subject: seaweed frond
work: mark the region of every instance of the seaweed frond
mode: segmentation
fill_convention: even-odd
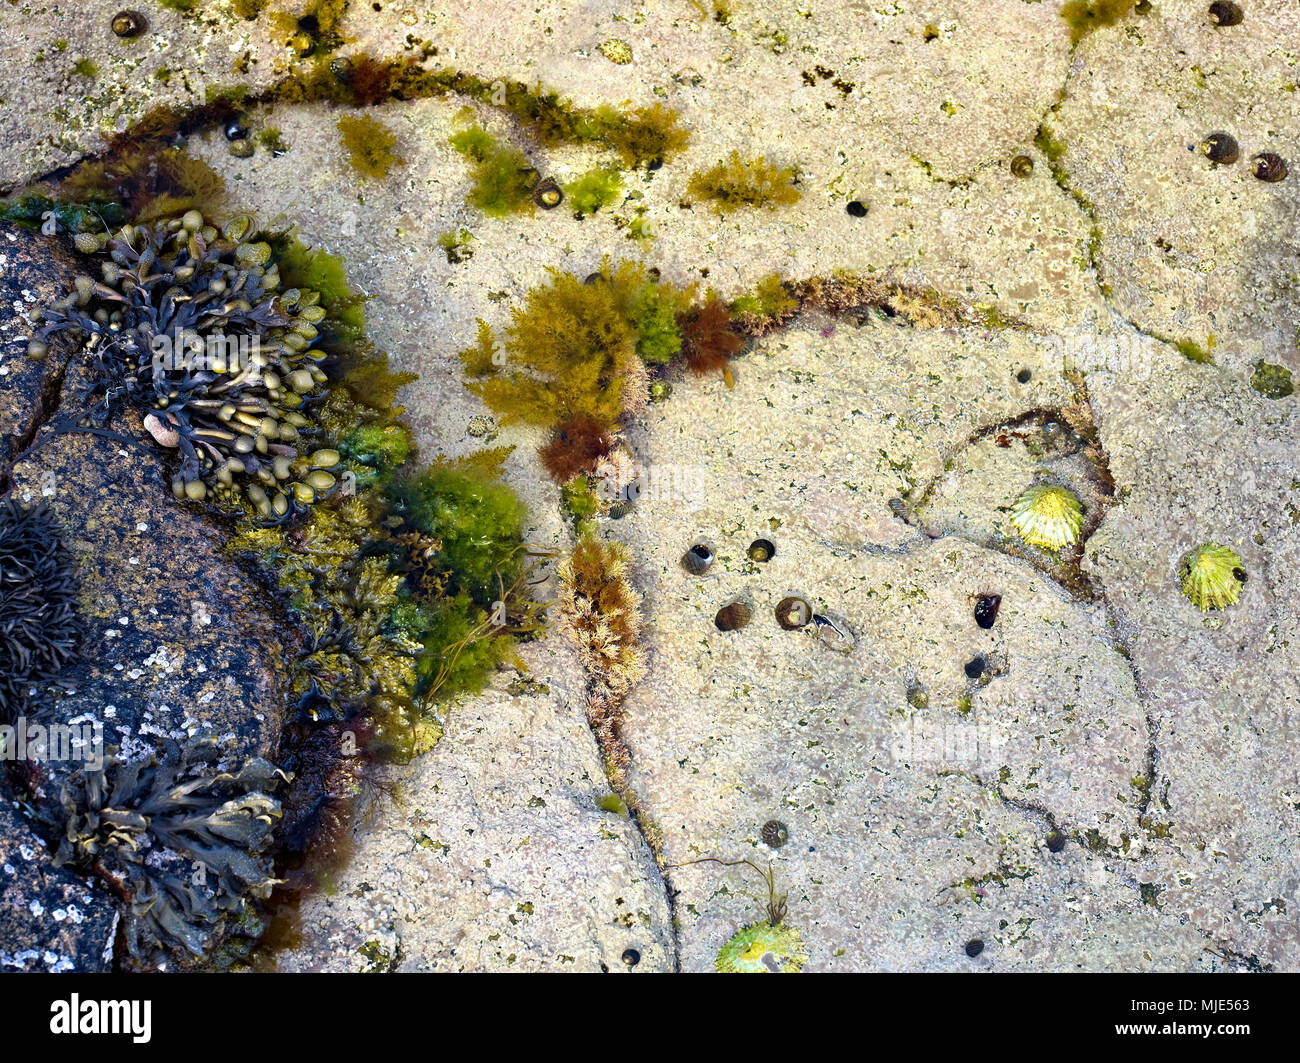
[[[612,451],[615,445],[614,436],[603,423],[587,415],[578,415],[555,426],[548,441],[539,451],[541,461],[548,474],[559,484],[564,484],[580,474],[589,474],[595,471],[598,461]]]
[[[614,202],[622,188],[622,177],[617,169],[597,169],[585,174],[564,186],[564,194],[576,212],[581,215],[593,214]]]
[[[58,525],[44,503],[26,509],[11,497],[0,502],[0,724],[11,723],[20,713],[28,689],[50,678],[75,658],[83,631],[76,609],[77,586],[72,555],[63,544]]]
[[[452,135],[450,145],[473,164],[474,184],[466,198],[467,202],[491,217],[503,217],[516,212],[533,210],[532,192],[539,182],[539,174],[526,155],[517,149],[501,145],[483,127],[473,126]]]
[[[696,200],[712,200],[720,212],[727,213],[743,207],[766,207],[773,209],[778,205],[790,205],[800,200],[801,192],[793,183],[798,175],[794,167],[777,167],[763,158],[746,160],[734,149],[730,157],[706,171],[692,175],[687,186],[687,197]]]
[[[678,113],[656,102],[652,107],[636,109],[628,115],[610,123],[604,139],[616,151],[625,167],[662,164],[683,150],[689,141],[689,133],[678,125]]]
[[[99,768],[82,767],[61,782],[58,794],[39,813],[56,846],[54,865],[96,872],[114,884],[126,901],[123,928],[128,953],[139,966],[155,968],[166,961],[169,953],[183,948],[196,960],[211,952],[220,935],[268,896],[276,882],[268,852],[281,808],[273,794],[286,775],[259,757],[246,760],[236,773],[218,770],[220,751],[214,742],[192,739],[183,746],[165,737],[161,752],[131,763],[110,755]]]
[[[531,290],[523,307],[515,308],[506,336],[504,358],[496,358],[489,335],[480,330],[479,346],[461,355],[470,370],[487,374],[467,385],[507,422],[518,421],[547,427],[583,415],[611,427],[617,424],[622,410],[622,373],[636,356],[634,332],[620,305],[621,284],[598,279],[590,284],[554,269],[549,282]]]
[[[344,145],[348,150],[350,164],[367,178],[383,179],[393,167],[406,161],[392,150],[396,142],[396,136],[381,123],[368,115],[344,115],[339,117],[337,124]]]
[[[590,686],[588,718],[618,784],[627,768],[627,755],[618,738],[622,702],[645,673],[645,656],[640,644],[641,620],[639,612],[641,597],[628,581],[628,553],[624,546],[590,537],[582,539],[569,557],[559,567],[559,609],[569,640],[575,645]]]
[[[735,385],[728,362],[742,347],[742,338],[730,329],[731,319],[728,310],[715,293],[710,292],[705,303],[682,318],[683,355],[690,371],[698,376],[720,371],[729,388]]]

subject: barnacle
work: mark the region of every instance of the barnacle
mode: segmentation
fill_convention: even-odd
[[[1179,569],[1183,593],[1202,611],[1223,609],[1237,601],[1246,576],[1240,557],[1230,549],[1212,541],[1198,547],[1184,558]]]
[[[44,504],[25,509],[11,497],[0,503],[0,723],[11,722],[18,713],[25,692],[31,685],[51,677],[74,657],[82,630],[76,611],[77,588],[71,555],[62,542],[59,529]]]
[[[597,48],[605,58],[618,65],[627,65],[633,61],[633,53],[631,48],[624,39],[612,38],[601,43]]]
[[[306,441],[316,432],[305,412],[328,378],[317,363],[326,352],[312,349],[327,313],[319,291],[297,288],[281,291],[280,240],[273,234],[252,234],[249,219],[235,218],[220,232],[193,208],[181,217],[123,228],[111,238],[99,260],[100,281],[86,274],[77,278],[72,292],[46,309],[35,338],[39,343],[67,330],[81,338],[91,381],[81,398],[102,397],[87,417],[98,428],[123,404],[136,408],[155,441],[178,452],[179,466],[172,486],[177,496],[201,501],[211,493],[231,506],[245,499],[262,518],[283,517],[329,490],[327,462]]]
[[[1011,508],[1011,522],[1026,543],[1051,550],[1058,550],[1077,540],[1083,522],[1081,505],[1076,495],[1064,487],[1052,485],[1039,485],[1026,490],[1016,501]]]
[[[227,919],[237,920],[259,899],[267,898],[276,883],[267,853],[281,805],[272,794],[286,775],[264,760],[252,757],[233,773],[221,769],[215,742],[191,739],[184,746],[164,738],[162,749],[148,759],[129,762],[109,755],[98,768],[83,767],[60,780],[56,798],[37,811],[55,846],[54,864],[98,874],[117,884],[126,899],[123,924],[127,949],[137,965],[155,967],[186,952],[198,959],[211,949]]]
[[[781,923],[774,925],[765,920],[740,930],[720,949],[715,962],[716,969],[723,973],[798,973],[807,961],[808,955],[797,929]]]

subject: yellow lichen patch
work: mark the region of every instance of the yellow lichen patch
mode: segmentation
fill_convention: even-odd
[[[798,973],[809,958],[797,929],[783,924],[773,925],[765,920],[740,931],[727,942],[718,953],[715,963],[717,971],[725,973]]]
[[[1230,549],[1217,543],[1208,543],[1198,547],[1184,558],[1180,570],[1183,594],[1202,611],[1223,609],[1237,602],[1246,576],[1240,557]]]
[[[1078,498],[1066,488],[1052,485],[1040,485],[1026,490],[1013,505],[1011,513],[1012,524],[1027,544],[1055,551],[1076,541],[1082,526],[1082,508]]]

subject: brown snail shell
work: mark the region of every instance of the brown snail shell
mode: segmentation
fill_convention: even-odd
[[[715,556],[710,547],[703,543],[696,543],[682,556],[682,566],[693,575],[702,575],[713,563]]]
[[[112,17],[110,25],[114,34],[122,38],[134,38],[145,32],[148,28],[148,22],[144,15],[137,11],[131,10],[121,10]]]
[[[1024,154],[1019,154],[1012,158],[1010,165],[1010,171],[1013,176],[1020,178],[1028,178],[1032,173],[1034,164],[1032,158]]]
[[[746,626],[750,621],[752,614],[748,605],[743,602],[736,601],[722,607],[715,616],[715,624],[719,631],[733,631]]]
[[[563,202],[563,192],[555,181],[549,177],[538,184],[532,193],[532,198],[535,204],[545,210],[552,210]]]
[[[1279,156],[1271,152],[1264,152],[1254,156],[1254,176],[1263,182],[1274,183],[1282,180],[1289,174],[1285,161]]]
[[[1243,21],[1244,15],[1242,8],[1236,3],[1229,0],[1215,0],[1209,7],[1208,13],[1211,22],[1217,26],[1238,26]]]
[[[1224,132],[1212,132],[1199,145],[1201,153],[1211,161],[1217,164],[1227,165],[1236,162],[1239,156],[1239,147],[1237,141],[1230,135]]]
[[[807,600],[797,596],[790,596],[781,600],[778,604],[775,611],[776,618],[780,627],[786,630],[797,630],[809,625],[814,611]]]

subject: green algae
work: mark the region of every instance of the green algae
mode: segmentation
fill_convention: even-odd
[[[532,193],[539,180],[539,173],[526,155],[518,149],[502,145],[481,126],[472,126],[453,135],[450,139],[451,147],[473,163],[472,174],[474,182],[466,198],[467,202],[490,217],[501,217],[520,212],[531,212],[534,207]]]
[[[582,176],[564,186],[564,193],[569,203],[578,214],[585,215],[592,214],[615,202],[622,188],[622,175],[617,169],[597,169]]]
[[[1173,345],[1178,352],[1191,362],[1199,364],[1213,364],[1213,356],[1207,345],[1205,348],[1192,339],[1174,340]]]
[[[1134,0],[1070,0],[1061,8],[1061,16],[1067,23],[1070,29],[1072,43],[1077,43],[1096,29],[1116,24],[1125,18],[1133,8]]]
[[[588,477],[579,475],[561,486],[561,511],[574,529],[576,536],[581,537],[594,531],[594,525],[591,519],[601,511],[600,501],[595,492]]]
[[[396,142],[396,136],[381,123],[367,115],[343,115],[336,121],[343,143],[349,154],[349,162],[357,171],[368,177],[378,179],[385,177],[394,166],[403,163],[404,159],[392,150]]]
[[[712,201],[723,214],[746,207],[753,208],[765,207],[772,209],[780,205],[790,205],[800,200],[801,192],[794,184],[798,174],[794,167],[779,167],[762,158],[746,160],[735,150],[729,157],[706,171],[694,173],[687,184],[687,196],[692,199]]]
[[[1254,390],[1269,399],[1281,399],[1290,396],[1294,391],[1291,371],[1282,365],[1260,361],[1255,362],[1249,383]]]

